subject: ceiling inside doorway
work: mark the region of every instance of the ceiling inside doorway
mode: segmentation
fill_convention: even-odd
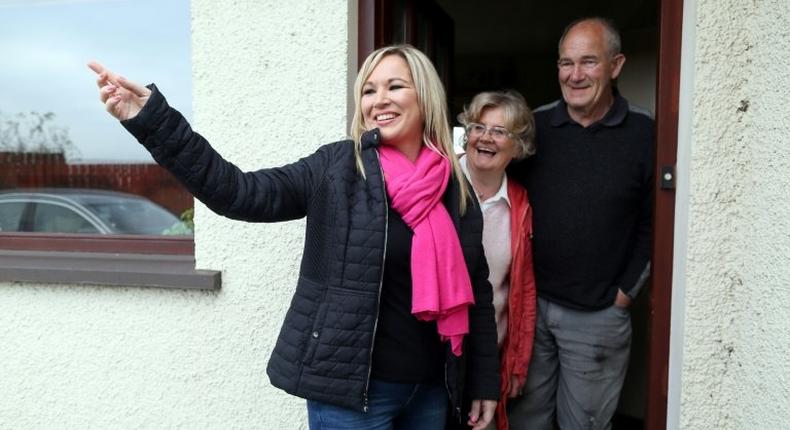
[[[471,0],[435,0],[455,22],[456,55],[488,55],[506,52],[544,56],[556,55],[557,43],[562,31],[567,24],[575,19],[586,16],[603,16],[613,20],[622,33],[624,52],[631,53],[646,50],[654,50],[658,9],[658,0],[562,0],[547,1],[491,0],[487,1]]]

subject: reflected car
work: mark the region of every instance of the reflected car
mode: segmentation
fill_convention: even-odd
[[[155,203],[141,196],[119,192],[92,189],[48,188],[39,189],[20,189],[0,191],[0,232],[66,233],[87,234],[162,235],[166,234],[191,235],[192,231],[177,216]]]

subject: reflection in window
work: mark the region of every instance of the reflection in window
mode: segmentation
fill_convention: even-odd
[[[113,233],[122,234],[143,234],[154,235],[167,234],[168,231],[185,232],[186,228],[178,231],[180,220],[172,214],[161,207],[147,200],[134,196],[124,196],[119,194],[87,195],[80,196],[79,200],[91,213],[96,215]]]
[[[88,205],[85,197],[78,202],[30,205],[0,201],[0,231],[47,232],[65,232],[83,234],[191,234],[192,197],[168,172],[155,164],[147,152],[106,113],[98,100],[94,75],[85,64],[94,59],[123,74],[142,82],[156,81],[167,93],[172,104],[187,107],[191,105],[190,27],[189,0],[82,0],[64,1],[38,0],[8,0],[0,3],[0,55],[7,60],[0,70],[0,82],[4,83],[0,99],[0,197],[16,192],[30,193],[47,189],[80,189],[95,196],[102,190],[134,195]],[[192,114],[187,108],[183,113],[189,118]]]
[[[80,214],[73,209],[50,203],[36,203],[33,207],[33,222],[29,231],[47,233],[64,233],[87,234],[100,232],[96,225],[92,224],[90,220],[86,218],[85,214]]]
[[[0,201],[0,232],[19,232],[21,227],[22,214],[26,203],[13,201]]]

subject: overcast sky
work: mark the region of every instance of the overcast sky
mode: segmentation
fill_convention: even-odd
[[[100,160],[151,161],[150,157],[105,110],[99,100],[94,74],[86,65],[92,58],[130,79],[144,84],[155,82],[165,93],[170,104],[191,118],[191,76],[190,67],[189,0],[0,0],[0,56],[3,60],[0,70],[0,109],[5,115],[33,111],[54,113],[56,125],[68,128],[69,136],[78,147],[82,161]]]

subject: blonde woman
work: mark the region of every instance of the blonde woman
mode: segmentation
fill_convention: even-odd
[[[267,369],[272,384],[307,401],[310,429],[443,429],[448,403],[456,408],[464,388],[474,401],[471,422],[480,430],[491,420],[499,394],[496,330],[486,262],[481,243],[482,217],[470,198],[461,169],[453,157],[443,88],[434,68],[426,56],[411,46],[391,46],[374,51],[363,63],[355,84],[355,112],[351,133],[354,139],[325,145],[311,155],[283,167],[244,172],[222,158],[167,102],[156,86],[143,87],[122,78],[94,62],[88,65],[98,74],[99,96],[109,112],[149,150],[157,162],[177,176],[197,198],[220,215],[252,222],[272,222],[307,217],[304,253],[297,287]]]

